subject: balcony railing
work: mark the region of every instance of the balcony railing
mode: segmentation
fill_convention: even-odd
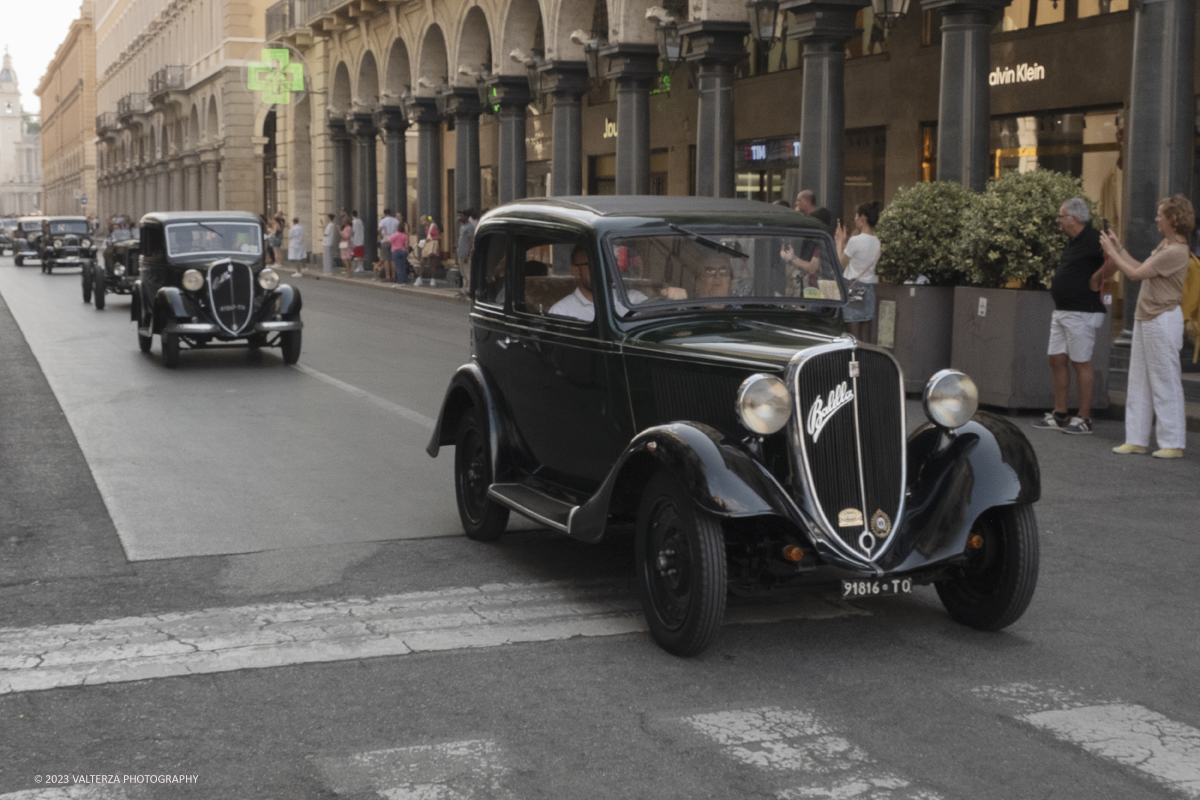
[[[172,65],[163,67],[150,76],[148,83],[149,93],[151,97],[170,90],[184,88],[186,80],[186,67],[179,65]]]
[[[280,0],[267,8],[265,15],[265,29],[266,37],[269,41],[278,39],[284,34],[294,28],[292,12],[293,0]]]
[[[147,101],[147,93],[142,92],[128,94],[119,99],[117,109],[117,116],[122,119],[130,115],[144,112]]]
[[[308,24],[315,18],[330,8],[344,2],[344,0],[293,0],[294,4],[294,14],[293,18],[297,20],[299,24]]]
[[[118,121],[116,113],[112,112],[104,112],[96,116],[95,121],[95,131],[98,134],[106,130],[115,130],[118,126]]]

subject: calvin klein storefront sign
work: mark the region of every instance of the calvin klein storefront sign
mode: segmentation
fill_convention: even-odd
[[[1023,63],[1015,67],[997,67],[989,74],[989,85],[994,86],[1045,80],[1045,67],[1035,62],[1034,64]]]

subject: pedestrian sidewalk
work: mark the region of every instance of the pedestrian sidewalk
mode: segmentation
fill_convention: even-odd
[[[467,304],[468,300],[463,289],[453,286],[447,281],[439,281],[436,287],[422,286],[418,287],[411,284],[384,283],[376,279],[370,270],[348,276],[339,271],[329,275],[323,274],[320,268],[306,264],[302,270],[303,277],[307,279],[322,280],[417,296],[452,303]],[[286,265],[278,268],[281,278],[287,278],[295,273],[291,265]]]

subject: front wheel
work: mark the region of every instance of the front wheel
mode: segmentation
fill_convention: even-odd
[[[285,364],[290,365],[297,363],[300,355],[302,343],[302,331],[296,330],[294,331],[285,331],[280,334],[280,344],[283,360]]]
[[[105,308],[106,283],[104,270],[98,268],[95,270],[94,289],[94,300],[96,309],[101,310]]]
[[[659,473],[652,478],[643,493],[638,514],[636,534],[636,563],[640,599],[652,636],[662,648],[678,656],[691,656],[700,653],[714,641],[723,620],[727,589],[727,567],[723,532],[718,521],[697,508],[677,479],[666,473]]]
[[[83,301],[85,304],[91,302],[93,287],[93,279],[90,271],[84,269],[81,275]]]
[[[480,425],[475,409],[465,412],[459,423],[455,439],[455,461],[454,465],[456,498],[461,521],[466,536],[474,541],[488,542],[497,540],[505,530],[509,517],[509,509],[488,498],[487,493],[493,481],[490,445],[486,430]]]
[[[23,258],[19,256],[14,256],[15,266],[22,267],[24,263]]]
[[[981,515],[972,528],[967,553],[967,562],[958,576],[934,583],[936,590],[949,615],[957,622],[979,630],[997,631],[1009,626],[1022,616],[1032,598],[1037,582],[1039,558],[1038,528],[1031,504],[994,507]]]
[[[180,355],[180,339],[178,334],[165,331],[161,334],[162,361],[164,366],[172,369],[178,366]]]

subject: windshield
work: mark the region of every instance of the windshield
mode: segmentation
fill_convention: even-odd
[[[49,223],[51,235],[66,234],[87,234],[89,231],[87,221],[52,221]]]
[[[21,223],[21,229],[25,231],[40,231],[41,227],[41,221],[26,221]]]
[[[261,233],[258,223],[246,222],[213,221],[201,223],[179,223],[166,226],[168,256],[177,256],[197,254],[230,254],[258,256],[261,252]]]
[[[115,242],[124,241],[137,238],[137,231],[132,231],[124,229],[117,229],[112,232],[111,240]]]
[[[786,305],[839,303],[843,298],[838,276],[840,271],[830,241],[816,232],[756,233],[741,231],[732,233],[698,227],[673,227],[670,233],[613,237],[609,241],[620,279],[616,307],[631,309],[627,314],[692,307],[736,307],[754,304]]]

